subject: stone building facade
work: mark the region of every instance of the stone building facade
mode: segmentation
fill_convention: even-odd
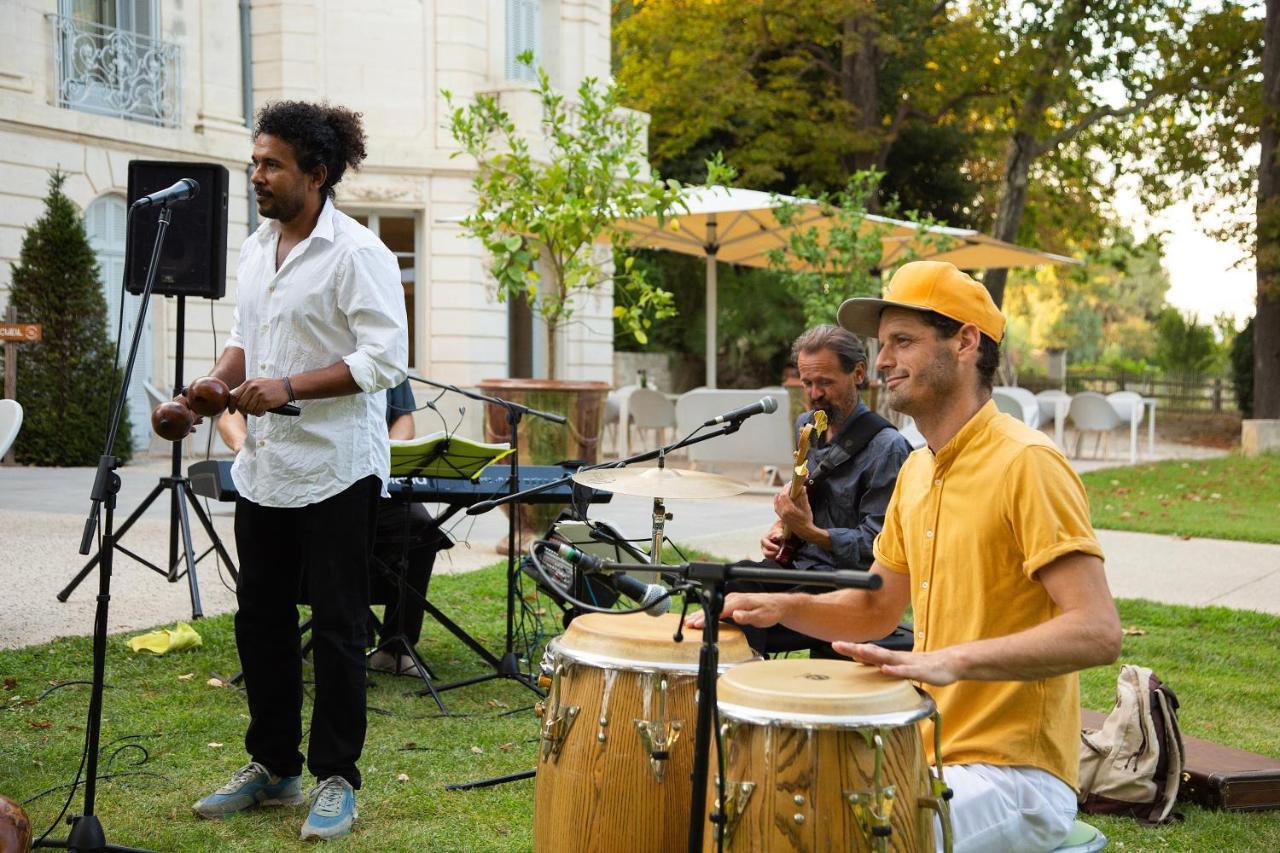
[[[513,61],[520,50],[532,49],[559,89],[571,92],[585,76],[608,77],[610,57],[609,0],[50,0],[0,0],[0,317],[24,230],[39,216],[50,170],[68,172],[66,191],[85,213],[112,312],[120,309],[128,162],[135,159],[214,162],[229,169],[228,284],[224,299],[187,299],[184,378],[203,374],[221,349],[235,309],[234,273],[239,246],[256,222],[246,168],[252,144],[246,114],[276,99],[326,99],[363,112],[369,140],[369,159],[338,187],[338,207],[367,223],[399,257],[409,317],[413,373],[469,387],[485,378],[545,372],[545,343],[528,313],[495,300],[480,245],[461,236],[457,221],[471,206],[470,180],[475,164],[453,154],[443,89],[463,103],[476,92],[494,93],[523,126],[536,133],[538,114],[525,69]],[[167,394],[176,373],[176,298],[153,297],[134,381],[134,423],[143,423],[153,404],[146,392]],[[612,372],[611,297],[606,289],[581,308],[564,334],[562,377],[609,380]],[[125,296],[126,340],[139,298]],[[512,340],[532,341],[527,352],[511,351]],[[479,429],[478,412],[469,412],[466,429]]]

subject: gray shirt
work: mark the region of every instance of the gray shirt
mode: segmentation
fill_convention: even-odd
[[[829,532],[833,549],[829,552],[814,544],[805,542],[797,549],[793,564],[796,569],[868,569],[873,561],[872,543],[882,528],[887,507],[895,486],[899,470],[911,451],[910,445],[897,429],[887,428],[877,433],[863,450],[837,467],[813,486],[810,492],[810,502],[816,526]],[[835,449],[821,435],[812,438],[807,460],[811,473]],[[796,420],[796,431],[812,419],[812,413],[804,413]],[[870,410],[860,400],[850,420]]]

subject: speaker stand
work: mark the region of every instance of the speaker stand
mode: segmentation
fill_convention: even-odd
[[[182,470],[183,441],[173,442],[170,476],[161,478],[156,486],[120,527],[111,543],[113,547],[174,583],[184,576],[188,581],[193,620],[203,617],[195,565],[209,553],[207,549],[198,560],[195,556],[188,504],[200,522],[216,551],[228,566],[233,581],[239,581],[234,563]],[[163,569],[119,544],[119,540],[166,490],[170,497],[170,525],[168,570]],[[178,295],[177,326],[175,396],[184,390],[183,369],[185,330],[185,296]],[[98,551],[57,595],[59,602],[66,602],[71,594],[102,560],[102,552]],[[179,560],[185,561],[185,570],[178,572]],[[179,542],[183,548],[179,555]]]

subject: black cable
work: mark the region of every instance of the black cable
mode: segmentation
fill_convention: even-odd
[[[664,594],[648,605],[633,608],[617,609],[601,608],[578,599],[568,592],[563,590],[548,575],[537,554],[539,546],[551,546],[555,544],[543,539],[539,539],[530,544],[529,553],[532,562],[544,584],[574,606],[587,612],[605,613],[617,615],[623,615],[648,612],[653,606],[672,597],[672,589],[665,590]]]

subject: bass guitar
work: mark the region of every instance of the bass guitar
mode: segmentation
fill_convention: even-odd
[[[800,429],[794,459],[793,476],[789,489],[790,498],[795,502],[805,488],[809,473],[807,458],[813,434],[824,434],[828,427],[826,411],[819,410],[814,413],[814,419]],[[790,531],[784,523],[782,531],[784,539],[783,544],[775,560],[780,566],[789,567],[793,561],[796,550],[802,545],[804,540]]]

